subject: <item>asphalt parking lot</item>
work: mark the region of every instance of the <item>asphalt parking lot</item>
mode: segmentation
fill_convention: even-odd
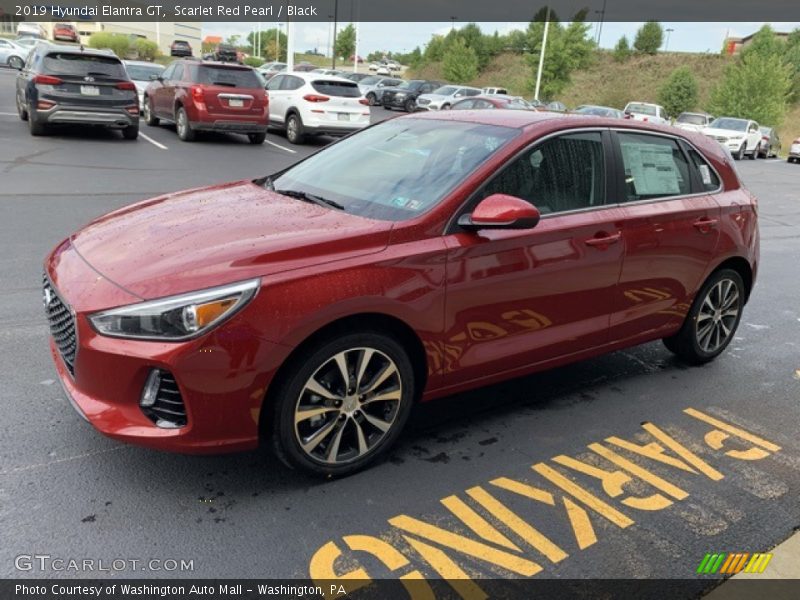
[[[9,577],[165,576],[302,578],[341,575],[360,568],[372,578],[466,574],[475,581],[456,591],[466,594],[485,577],[584,578],[690,578],[707,552],[763,552],[800,528],[800,283],[796,261],[800,253],[800,167],[779,160],[739,162],[742,178],[760,199],[761,263],[758,282],[734,343],[720,359],[704,367],[687,368],[656,343],[419,406],[398,446],[385,463],[341,481],[320,482],[289,472],[265,451],[215,457],[178,456],[122,445],[97,435],[72,409],[55,379],[41,305],[41,261],[50,248],[89,219],[131,202],[166,192],[270,174],[307,155],[327,141],[299,147],[272,133],[262,147],[251,146],[244,137],[210,135],[192,145],[179,141],[173,129],[143,127],[139,141],[127,142],[117,133],[70,130],[34,139],[16,115],[13,98],[14,72],[0,69],[0,334],[2,435],[0,439],[0,576]],[[127,567],[119,572],[17,570],[14,557],[39,553],[66,559],[193,560],[192,572],[144,571]],[[698,583],[698,591],[716,581],[709,575]],[[391,113],[373,108],[375,120]]]

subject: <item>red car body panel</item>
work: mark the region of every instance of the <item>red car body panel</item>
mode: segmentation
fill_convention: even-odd
[[[325,326],[344,318],[380,318],[406,327],[417,339],[427,373],[421,398],[427,400],[675,333],[701,284],[722,262],[732,259],[747,265],[754,281],[758,258],[757,202],[741,185],[729,158],[717,143],[679,130],[617,120],[517,111],[459,111],[401,117],[416,119],[465,120],[519,128],[521,133],[465,179],[439,205],[413,220],[395,223],[362,218],[281,196],[248,181],[167,195],[126,207],[96,220],[57,247],[46,260],[44,271],[75,313],[80,343],[73,378],[53,349],[60,379],[82,413],[105,435],[155,448],[192,452],[213,452],[253,447],[258,443],[260,415],[277,371],[297,347]],[[467,232],[449,226],[476,187],[522,149],[549,133],[582,128],[628,129],[673,135],[695,145],[722,179],[723,191],[646,203],[615,204],[573,213],[545,215],[534,229]],[[86,317],[94,311],[258,277],[262,288],[245,309],[197,340],[173,343],[109,338],[96,333]],[[189,424],[179,429],[158,429],[142,412],[138,403],[147,374],[152,367],[172,371],[185,399]]]

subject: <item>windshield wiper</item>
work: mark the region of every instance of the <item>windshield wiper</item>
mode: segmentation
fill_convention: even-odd
[[[345,210],[344,206],[334,201],[302,191],[292,190],[275,190],[279,194],[290,197],[313,203],[318,205],[331,207],[340,210]],[[271,184],[271,180],[269,180],[268,184]]]

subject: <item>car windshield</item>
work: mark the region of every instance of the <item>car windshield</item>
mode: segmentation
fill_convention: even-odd
[[[373,85],[377,83],[381,80],[381,78],[376,76],[368,76],[360,80],[360,85],[364,85],[365,86],[369,85]]]
[[[326,148],[281,174],[272,182],[276,191],[302,192],[338,203],[348,213],[368,218],[397,221],[413,218],[435,206],[457,185],[465,180],[474,170],[519,133],[519,129],[462,122],[451,122],[422,119],[398,119],[384,122]]]
[[[258,78],[253,70],[209,65],[202,65],[197,68],[197,74],[196,81],[201,84],[225,86],[235,88],[260,88],[261,85]]]
[[[442,86],[433,91],[432,93],[438,95],[449,96],[455,93],[458,88],[451,86]]]
[[[409,81],[402,81],[398,86],[397,84],[398,89],[408,89],[415,90],[422,86],[424,82],[420,80],[413,80]]]
[[[769,135],[771,134],[772,130],[771,128],[767,127],[760,127],[759,130],[762,134]]]
[[[689,124],[696,125],[705,125],[705,117],[701,115],[688,113],[683,113],[676,118],[676,122]]]
[[[641,114],[651,116],[656,116],[657,112],[656,107],[652,105],[642,104],[636,103],[632,103],[627,106],[626,110],[632,113]]]
[[[737,131],[745,132],[747,129],[748,121],[742,119],[730,118],[717,118],[708,126],[713,128]]]
[[[130,79],[138,81],[148,81],[158,76],[163,72],[165,67],[158,65],[136,65],[128,64],[126,66]]]
[[[89,54],[59,53],[47,54],[44,60],[44,69],[48,74],[55,75],[84,77],[88,76],[103,77],[118,79],[127,79],[124,67],[120,61],[113,57],[100,56]]]

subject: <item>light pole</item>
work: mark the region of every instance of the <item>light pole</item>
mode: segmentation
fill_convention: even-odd
[[[600,17],[596,41],[598,48],[600,45],[602,32],[606,10],[606,1],[608,0],[603,0],[603,5],[601,11],[594,11],[600,15]]]
[[[451,31],[453,31],[455,27],[455,22],[457,19],[457,17],[456,16],[452,16],[450,17],[451,23]]]
[[[665,50],[663,51],[667,52],[669,47],[670,35],[674,30],[673,28],[668,28],[665,30],[667,35],[665,43]]]
[[[335,47],[337,34],[338,22],[338,0],[334,0],[334,26],[333,31],[332,54],[332,69],[335,69],[336,65],[336,52]]]
[[[546,15],[543,35],[542,48],[541,48],[535,88],[535,100],[539,101],[539,94],[544,61],[549,25],[549,19],[550,9],[548,4]]]

